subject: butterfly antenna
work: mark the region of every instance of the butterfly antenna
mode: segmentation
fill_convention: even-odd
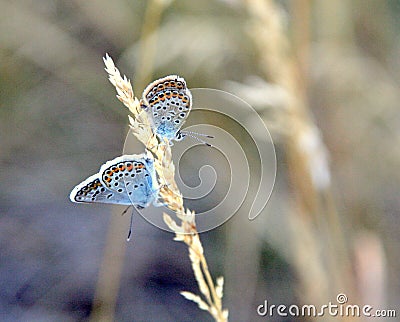
[[[193,132],[189,131],[182,131],[183,134],[192,138],[210,147],[212,147],[212,145],[198,137],[199,136],[201,136],[209,138],[214,138],[213,136],[200,133]]]
[[[188,131],[180,131],[184,134],[189,134],[187,135],[191,134],[193,136],[201,136],[209,138],[213,138],[215,137],[207,134],[205,134],[196,132]]]
[[[131,233],[132,233],[132,229],[133,219],[134,211],[132,211],[130,222],[130,226],[127,238],[128,243],[130,241]]]

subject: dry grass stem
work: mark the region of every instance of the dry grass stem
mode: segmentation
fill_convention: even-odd
[[[196,226],[195,221],[195,213],[189,209],[185,209],[183,203],[183,199],[175,180],[175,167],[172,158],[172,154],[171,147],[168,140],[162,141],[153,133],[147,116],[141,109],[139,99],[135,97],[130,80],[124,75],[123,77],[115,66],[110,56],[106,55],[104,61],[110,82],[115,86],[117,93],[117,98],[129,109],[132,114],[129,118],[130,126],[132,132],[145,146],[148,153],[151,153],[154,159],[155,169],[159,179],[159,197],[168,208],[175,212],[179,223],[164,212],[163,218],[165,223],[175,234],[174,240],[184,242],[187,246],[189,250],[189,256],[197,283],[202,297],[189,292],[181,292],[182,296],[196,303],[200,309],[208,311],[216,321],[228,321],[228,311],[222,309],[223,283],[223,277],[218,278],[215,283],[209,271],[204,252]]]
[[[147,2],[147,4],[144,19],[145,22],[141,34],[140,40],[141,44],[139,50],[138,66],[140,66],[140,70],[137,76],[137,83],[140,88],[144,88],[150,81],[157,49],[159,27],[164,10],[171,4],[173,0],[151,0]]]
[[[327,157],[327,150],[321,138],[319,130],[314,123],[307,101],[305,88],[301,81],[301,69],[296,65],[286,32],[281,10],[273,0],[249,0],[244,2],[250,17],[250,33],[259,52],[259,66],[268,81],[284,89],[288,96],[286,104],[279,112],[283,127],[291,130],[284,132],[285,149],[292,192],[294,197],[293,210],[289,217],[289,221],[293,228],[292,252],[295,266],[301,279],[303,290],[303,300],[307,303],[318,303],[330,298],[337,290],[332,285],[343,287],[348,284],[349,279],[348,254],[342,234],[342,230],[338,216],[333,203],[328,207],[324,201],[330,194],[330,173]],[[333,281],[330,290],[324,283],[317,287],[316,278],[311,272],[321,272],[321,281]],[[320,252],[321,247],[328,251]],[[322,235],[325,242],[321,243]],[[334,225],[327,225],[328,221]]]

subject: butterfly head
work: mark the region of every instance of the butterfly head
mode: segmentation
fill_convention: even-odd
[[[176,141],[182,141],[186,136],[187,135],[183,132],[181,131],[177,131],[174,137],[175,142]]]

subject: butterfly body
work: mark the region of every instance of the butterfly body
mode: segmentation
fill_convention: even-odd
[[[170,141],[173,139],[180,140],[180,129],[186,119],[187,118],[192,106],[192,97],[184,79],[176,75],[170,75],[157,80],[148,85],[144,91],[142,96],[141,105],[146,112],[150,121],[152,127],[154,131],[159,137],[168,139]]]
[[[102,203],[126,205],[133,205],[139,208],[144,208],[152,203],[156,203],[158,187],[153,163],[153,159],[145,154],[138,155],[123,155],[105,163],[100,169],[98,173],[91,176],[75,187],[70,194],[71,201],[79,203]]]

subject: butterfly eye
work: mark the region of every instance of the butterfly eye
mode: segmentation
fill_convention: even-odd
[[[175,138],[176,141],[180,141],[184,139],[185,135],[181,132],[180,131],[176,133]]]

